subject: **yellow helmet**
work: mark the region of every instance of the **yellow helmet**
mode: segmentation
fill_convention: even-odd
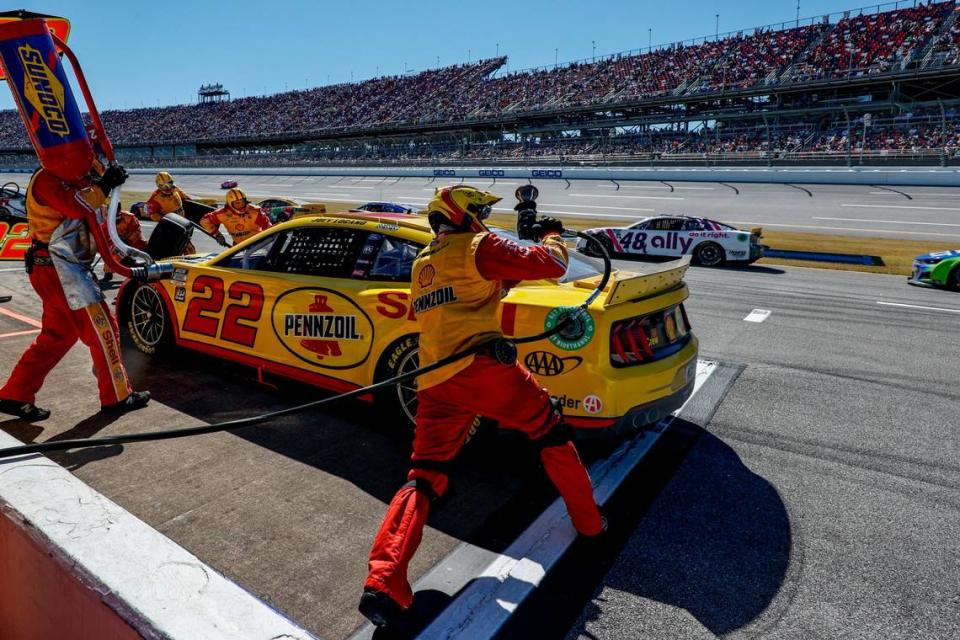
[[[492,206],[503,198],[468,185],[458,185],[438,188],[433,198],[427,206],[428,218],[432,228],[436,232],[441,224],[448,224],[459,230],[481,231],[487,229],[483,223],[492,211]]]
[[[166,189],[171,189],[174,185],[174,180],[172,176],[169,172],[165,171],[160,171],[156,176],[155,180],[157,188]]]
[[[227,193],[225,197],[226,205],[231,208],[239,210],[246,206],[247,197],[244,191],[239,188],[232,188]],[[244,202],[243,206],[235,206],[240,200]]]

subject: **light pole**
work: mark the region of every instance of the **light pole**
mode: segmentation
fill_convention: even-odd
[[[596,53],[595,55],[596,49],[596,42],[597,41],[593,40],[591,41],[592,45],[592,59],[594,63],[596,60]]]
[[[468,49],[468,63],[472,61],[472,50],[470,49]]]
[[[558,65],[558,48],[555,48],[555,69]]]
[[[496,53],[495,57],[499,57],[499,43],[496,43]]]
[[[648,53],[653,50],[652,49],[652,28],[648,28]]]
[[[800,9],[800,0],[797,0],[796,17],[796,26],[799,27]]]
[[[719,33],[719,13],[715,14],[716,21],[715,34],[715,39],[718,39]]]

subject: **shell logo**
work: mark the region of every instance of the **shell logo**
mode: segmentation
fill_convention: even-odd
[[[436,268],[432,265],[428,264],[418,272],[417,279],[418,285],[422,288],[426,288],[433,284],[436,274]]]
[[[301,360],[319,368],[336,369],[347,369],[361,365],[369,356],[373,345],[374,328],[369,316],[350,299],[334,291],[320,288],[304,288],[288,291],[278,297],[272,311],[272,325],[279,342],[292,354]]]

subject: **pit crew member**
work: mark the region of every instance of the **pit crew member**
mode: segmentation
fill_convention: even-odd
[[[261,209],[249,203],[245,192],[239,188],[233,188],[228,191],[225,198],[225,206],[220,209],[205,214],[201,219],[200,223],[204,230],[215,238],[221,245],[229,246],[219,229],[222,224],[230,235],[234,245],[243,241],[272,226],[266,215],[262,213]]]
[[[6,383],[0,390],[0,412],[35,421],[49,417],[50,412],[35,405],[35,396],[47,375],[79,339],[89,348],[94,364],[102,410],[109,412],[124,412],[144,407],[150,399],[149,391],[133,391],[121,357],[117,325],[91,270],[95,250],[89,228],[97,223],[97,209],[102,206],[108,193],[126,180],[127,174],[122,167],[114,166],[101,171],[102,165],[97,164],[84,178],[69,180],[57,176],[46,169],[39,169],[32,178],[26,193],[26,207],[30,232],[33,239],[25,263],[31,283],[43,303],[40,333],[19,360]]]
[[[142,234],[142,228],[139,221],[135,215],[128,211],[124,211],[121,203],[118,207],[116,227],[118,234],[123,242],[129,246],[133,247],[142,251],[146,251],[147,244]],[[113,278],[113,273],[108,263],[104,261],[103,268],[103,274],[102,282],[110,282]]]
[[[175,185],[172,175],[166,171],[161,171],[155,176],[156,189],[144,205],[144,209],[151,221],[158,222],[165,216],[171,213],[184,215],[183,201],[194,199],[190,195]],[[183,253],[187,255],[195,253],[196,249],[192,242],[188,242]]]
[[[418,377],[418,406],[409,480],[393,497],[369,555],[369,570],[358,610],[377,626],[393,626],[402,621],[406,609],[412,604],[413,594],[407,578],[408,565],[419,544],[432,501],[446,493],[449,469],[476,414],[496,420],[501,427],[523,431],[538,450],[544,469],[564,500],[574,528],[584,536],[598,536],[606,527],[594,499],[591,481],[571,440],[572,432],[548,393],[522,364],[513,359],[499,358],[490,348]],[[420,254],[413,265],[411,295],[420,331],[420,363],[425,366],[489,339],[502,337],[499,315],[502,296],[519,280],[559,278],[566,272],[567,252],[559,233],[564,229],[558,220],[547,218],[521,231],[521,236],[543,242],[540,246],[525,247],[490,232],[482,222],[501,198],[468,185],[440,188],[428,206],[428,218],[436,238]]]
[[[183,202],[194,198],[175,185],[172,175],[166,171],[162,171],[157,174],[155,181],[157,188],[146,202],[145,209],[151,220],[155,222],[170,213],[183,214]]]

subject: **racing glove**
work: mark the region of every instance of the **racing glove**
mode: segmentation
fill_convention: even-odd
[[[214,235],[214,239],[223,247],[229,247],[232,246],[228,243],[223,235],[219,233]]]
[[[112,165],[106,169],[100,179],[96,181],[96,185],[106,194],[116,187],[122,185],[128,177],[126,170],[121,165]]]
[[[515,211],[517,211],[517,229],[518,235],[521,240],[537,240],[533,232],[533,228],[537,222],[537,218],[536,203],[532,201],[523,201],[514,206]]]
[[[555,218],[549,217],[543,217],[538,220],[535,218],[533,223],[524,224],[522,220],[518,224],[518,235],[521,239],[532,240],[536,242],[540,242],[547,233],[554,233],[563,234],[564,228],[561,221]]]
[[[537,234],[537,241],[541,240],[546,234],[554,232],[561,235],[564,231],[563,223],[558,219],[551,217],[543,217],[538,220],[537,225],[534,225],[534,229]]]

